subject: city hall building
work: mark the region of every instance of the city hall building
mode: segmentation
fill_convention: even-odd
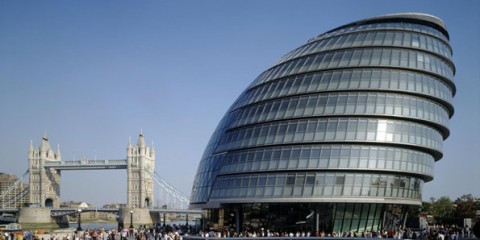
[[[448,33],[444,24],[439,18],[427,14],[408,13],[381,16],[358,21],[334,29],[316,37],[285,55],[276,64],[259,75],[231,106],[212,135],[199,165],[192,190],[191,207],[205,209],[206,213],[205,225],[219,230],[248,231],[304,231],[329,233],[385,229],[392,229],[403,226],[408,208],[421,206],[423,184],[432,180],[435,162],[442,158],[442,143],[449,135],[448,123],[454,112],[452,101],[455,91],[453,77],[455,73]]]

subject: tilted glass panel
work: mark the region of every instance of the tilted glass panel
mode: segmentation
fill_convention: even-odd
[[[398,120],[369,119],[353,118],[345,118],[343,119],[349,122],[347,129],[338,128],[338,123],[342,118],[330,118],[326,119],[316,119],[317,125],[323,127],[315,131],[314,142],[371,142],[412,145],[429,149],[437,154],[441,153],[443,138],[438,131],[430,127],[416,123]],[[253,130],[266,126],[269,128],[278,127],[278,131],[273,133],[275,138],[274,144],[281,144],[304,143],[304,137],[296,140],[295,135],[298,134],[305,136],[304,133],[295,133],[299,120],[291,120],[290,121],[276,122],[263,124],[237,129],[226,133],[220,141],[216,151],[221,152],[238,149],[265,146],[266,142],[258,142],[256,136],[252,136]],[[346,132],[358,132],[363,124],[360,123],[367,123],[368,127],[366,136],[362,135],[357,135],[356,139],[351,141],[346,139]],[[236,134],[243,136],[242,141],[235,141],[230,137]],[[336,138],[335,134],[342,134],[343,138]],[[315,136],[319,133],[319,137]],[[401,137],[403,135],[409,137]]]
[[[295,173],[270,173],[233,175],[219,176],[215,184],[212,189],[211,200],[217,199],[242,198],[247,198],[251,200],[256,198],[264,200],[268,197],[280,198],[305,197],[341,197],[346,198],[344,193],[345,189],[351,190],[351,186],[344,182],[346,178],[354,178],[364,183],[356,193],[367,192],[367,196],[360,195],[355,195],[351,191],[348,197],[374,197],[404,199],[421,200],[421,189],[423,181],[417,178],[409,176],[391,174],[359,173],[346,173],[342,172],[330,173],[324,173],[318,172],[313,175],[309,173],[301,172]],[[313,191],[304,192],[306,185],[305,181],[308,175],[310,181],[314,181],[313,185],[310,184],[308,189]],[[259,178],[266,178],[276,182],[274,187],[267,182],[262,182],[258,181]],[[241,185],[231,185],[230,183],[235,182],[241,178]],[[419,184],[399,184],[404,182],[414,182]],[[227,195],[225,189],[231,189],[230,193],[236,193]],[[273,197],[268,193],[274,192]],[[369,179],[365,182],[363,179]]]
[[[426,176],[433,176],[434,157],[426,153],[418,151],[401,148],[363,145],[303,145],[298,147],[290,146],[259,148],[232,152],[227,155],[218,174],[228,174],[245,173],[259,171],[277,171],[285,168],[278,163],[281,161],[296,163],[293,170],[334,169],[354,169],[374,171],[391,171],[415,173]],[[243,166],[247,164],[247,159],[239,157],[248,154],[255,154],[255,158],[251,160],[253,164],[261,167],[245,169]],[[274,152],[284,152],[289,154],[284,156],[285,158],[276,157]],[[297,154],[290,154],[294,148]],[[334,161],[329,161],[332,159],[337,159]]]
[[[290,86],[285,84],[298,77],[280,79],[258,87],[245,92],[245,101],[237,101],[237,107],[271,99],[299,94],[304,94],[327,91],[350,90],[398,91],[403,91],[437,98],[451,104],[452,100],[452,93],[448,85],[441,80],[429,75],[419,73],[410,71],[383,69],[356,69],[354,70],[338,70],[302,75],[301,78],[312,79],[309,81],[303,81],[297,92],[289,94],[284,89]],[[275,89],[266,93],[256,89]],[[335,73],[340,73],[342,78],[334,78]],[[409,85],[400,84],[405,81]],[[365,77],[372,76],[369,78]]]
[[[222,163],[221,162],[225,156],[222,154],[220,155],[212,156],[208,158],[205,158],[201,161],[194,180],[194,186],[191,193],[199,193],[197,194],[193,194],[191,200],[199,202],[203,201],[207,198],[211,188],[213,185],[214,179],[210,176],[216,175],[218,170]]]
[[[442,106],[437,103],[427,99],[406,95],[387,93],[360,93],[356,92],[344,93],[333,92],[321,94],[278,99],[279,104],[277,109],[273,107],[267,108],[265,106],[273,103],[267,102],[240,109],[238,114],[245,117],[238,118],[232,125],[231,128],[235,128],[240,126],[262,122],[258,120],[270,121],[302,117],[317,117],[329,115],[366,115],[364,114],[384,116],[386,115],[406,118],[419,119],[448,127],[449,116],[447,110]],[[373,102],[362,102],[358,100],[360,95],[368,97]],[[376,107],[371,112],[366,111],[367,105]],[[251,120],[250,114],[255,112],[255,120]],[[326,101],[317,101],[321,97],[326,97]],[[280,116],[278,118],[271,116]],[[282,108],[279,106],[287,106]]]
[[[399,30],[407,32],[414,32],[426,34],[434,36],[441,39],[446,42],[448,42],[447,37],[441,32],[434,28],[419,24],[409,23],[405,23],[394,22],[390,23],[373,23],[365,25],[360,25],[352,26],[345,28],[339,29],[333,32],[328,32],[330,33],[320,35],[317,39],[313,40],[314,41],[318,40],[318,39],[330,37],[338,35],[343,34],[368,30],[369,31],[378,30],[382,30],[382,32],[386,32],[392,30]]]
[[[371,63],[372,55],[372,51],[377,49],[381,51],[382,58],[380,60],[380,66],[389,67],[397,67],[411,69],[416,69],[437,74],[451,81],[453,78],[453,74],[454,70],[452,65],[439,57],[428,53],[406,49],[371,47],[373,48],[365,48],[355,49],[350,62],[346,67],[370,66],[379,67],[379,65]],[[318,53],[307,57],[311,57],[315,55],[324,57],[320,63],[310,66],[308,71],[316,71],[334,68],[337,66],[343,57],[343,54],[351,54],[351,50],[339,50],[334,52]],[[280,71],[274,76],[266,77],[260,80],[255,84],[257,85],[279,78],[285,77],[291,75],[298,74],[303,72],[297,71],[301,68],[292,68],[299,62],[304,62],[306,57],[301,57],[278,65],[266,71],[277,71],[277,68],[281,68],[285,65],[291,66],[285,71]],[[418,60],[418,56],[422,56],[424,59],[428,59],[428,64],[417,64]],[[354,60],[360,56],[359,62]],[[306,67],[302,69],[307,69]]]
[[[353,33],[342,35],[332,37],[332,41],[336,41],[336,44],[330,45],[321,45],[317,43],[319,41],[309,43],[300,47],[298,53],[288,58],[282,60],[284,61],[303,56],[324,51],[328,51],[345,48],[364,47],[390,46],[410,48],[415,48],[437,54],[442,56],[450,61],[452,57],[451,50],[447,43],[438,39],[438,38],[426,35],[421,35],[421,33],[396,31],[374,31],[376,32],[362,33]],[[321,39],[320,41],[328,41],[328,39]]]

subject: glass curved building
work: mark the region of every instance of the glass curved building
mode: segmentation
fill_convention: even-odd
[[[206,224],[219,229],[249,230],[266,229],[273,231],[300,230],[325,233],[388,229],[404,225],[408,208],[421,205],[423,184],[433,179],[434,163],[442,158],[442,143],[449,135],[448,123],[454,112],[452,101],[455,91],[453,77],[455,73],[448,33],[444,24],[439,18],[427,14],[407,13],[381,16],[358,21],[334,29],[316,37],[285,55],[276,64],[259,75],[238,98],[224,116],[212,136],[199,165],[191,194],[191,206],[208,211]]]

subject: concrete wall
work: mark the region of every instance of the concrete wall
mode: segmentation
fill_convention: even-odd
[[[132,215],[132,223],[134,227],[138,227],[140,225],[152,225],[153,223],[152,219],[150,215],[150,212],[148,208],[130,208],[126,207],[124,208],[120,208],[119,213],[119,225],[123,225],[125,227],[129,227],[131,223],[131,217]],[[133,211],[133,213],[131,216],[131,211]]]
[[[26,223],[55,223],[54,219],[51,218],[50,213],[50,209],[48,208],[25,208],[25,207],[20,209],[18,222],[21,224]]]

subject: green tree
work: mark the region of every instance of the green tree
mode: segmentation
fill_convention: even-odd
[[[463,218],[475,218],[476,212],[478,206],[476,199],[470,194],[465,194],[454,201],[455,206],[456,206],[454,214],[456,217]]]
[[[455,210],[455,208],[454,204],[450,199],[450,198],[446,196],[443,196],[438,199],[432,198],[430,200],[430,204],[425,204],[427,209],[426,208],[426,213],[433,216],[437,224],[442,224],[446,222],[453,214]]]
[[[425,201],[423,202],[422,203],[421,210],[420,208],[420,213],[428,215],[432,215],[432,205],[435,201],[435,198],[430,198],[430,202]]]

